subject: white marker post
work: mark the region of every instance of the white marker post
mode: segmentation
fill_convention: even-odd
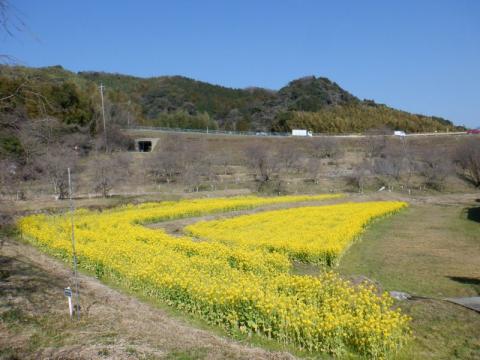
[[[68,298],[68,302],[70,318],[73,318],[73,310],[72,295],[72,291],[70,287],[68,287],[64,289],[64,293],[67,298]]]
[[[80,310],[79,289],[78,282],[77,259],[75,246],[74,225],[74,206],[72,196],[72,190],[71,177],[70,168],[68,168],[68,175],[69,197],[70,202],[71,224],[71,240],[72,244],[73,266],[73,270],[75,290],[76,300],[76,309],[75,309],[77,316],[78,320],[80,320]],[[70,291],[71,294],[71,288]]]

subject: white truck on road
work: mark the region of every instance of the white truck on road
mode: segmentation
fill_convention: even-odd
[[[292,136],[309,136],[311,137],[313,135],[312,132],[304,129],[292,129]]]

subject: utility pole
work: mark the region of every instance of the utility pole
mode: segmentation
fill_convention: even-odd
[[[130,113],[131,107],[131,100],[128,100],[128,106],[127,121],[127,128],[130,128],[130,123],[131,111]]]
[[[74,284],[75,288],[76,306],[76,310],[78,321],[80,318],[80,305],[79,294],[78,279],[77,260],[75,243],[74,226],[74,206],[72,196],[72,192],[71,175],[70,168],[67,169],[68,173],[69,197],[70,204],[71,222],[71,240],[72,244],[73,266]]]
[[[103,124],[104,136],[105,148],[105,152],[108,152],[107,139],[106,121],[105,117],[104,100],[103,92],[105,87],[104,86],[102,82],[99,87],[100,89],[101,100],[102,110]]]

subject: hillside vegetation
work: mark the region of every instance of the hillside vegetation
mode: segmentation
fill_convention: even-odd
[[[134,124],[186,128],[214,128],[242,131],[288,131],[296,127],[305,127],[316,132],[338,133],[343,132],[359,132],[386,125],[392,128],[404,129],[410,132],[455,130],[459,128],[446,119],[412,114],[375,103],[371,100],[361,100],[344,90],[340,86],[326,78],[312,76],[294,80],[278,91],[259,88],[234,89],[211,84],[179,76],[169,76],[145,78],[98,72],[70,72],[59,66],[36,68],[1,66],[0,71],[0,112],[2,117],[11,116],[33,119],[49,116],[56,117],[64,123],[88,126],[94,132],[99,118],[100,98],[98,86],[102,82],[105,86],[107,120],[122,126]]]
[[[282,131],[286,129],[299,128],[305,128],[310,129],[315,132],[326,133],[364,132],[366,130],[378,128],[383,126],[390,129],[401,129],[410,133],[415,132],[423,132],[442,131],[455,129],[450,122],[442,118],[411,114],[407,112],[396,110],[384,105],[362,102],[353,102],[343,106],[339,105],[324,107],[315,112],[303,111],[295,111],[283,113],[279,120],[274,126],[275,130]]]

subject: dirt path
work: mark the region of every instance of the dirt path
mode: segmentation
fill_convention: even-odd
[[[232,218],[233,217],[267,211],[309,206],[318,206],[341,203],[346,201],[351,198],[340,198],[336,199],[333,199],[321,201],[310,201],[291,203],[281,203],[261,206],[253,209],[240,210],[201,216],[159,222],[146,225],[147,227],[155,229],[163,229],[168,233],[174,236],[181,236],[185,235],[183,232],[184,227],[199,221],[207,221],[211,220]]]
[[[169,316],[162,310],[141,302],[106,286],[95,279],[84,275],[80,275],[81,301],[83,313],[81,322],[70,322],[67,313],[67,303],[62,289],[69,284],[70,271],[65,264],[57,261],[29,246],[10,240],[5,240],[0,252],[0,358],[17,359],[31,358],[66,359],[150,359],[161,358],[176,359],[292,359],[291,354],[270,352],[257,348],[252,348],[193,327]]]
[[[183,231],[184,228],[189,225],[201,221],[206,221],[231,218],[243,215],[253,214],[261,212],[312,206],[321,206],[337,204],[347,202],[352,202],[373,201],[381,199],[384,199],[389,196],[385,194],[381,194],[373,199],[362,195],[350,195],[346,197],[315,201],[309,201],[285,203],[280,203],[260,206],[253,209],[249,209],[219,213],[201,216],[159,222],[146,225],[147,227],[155,229],[156,228],[164,229],[168,233],[174,236],[181,236],[185,235]]]
[[[252,209],[243,210],[186,218],[154,223],[145,225],[150,228],[164,229],[169,234],[175,236],[185,236],[183,229],[187,226],[200,221],[207,221],[221,219],[226,219],[238,216],[251,214],[268,211],[309,206],[317,206],[330,205],[349,202],[383,201],[388,200],[405,201],[414,205],[431,204],[446,206],[457,206],[460,204],[471,204],[476,197],[480,197],[480,194],[453,194],[430,196],[413,197],[397,193],[383,192],[365,194],[351,194],[346,197],[320,201],[310,201],[291,203],[284,203],[267,205]]]

